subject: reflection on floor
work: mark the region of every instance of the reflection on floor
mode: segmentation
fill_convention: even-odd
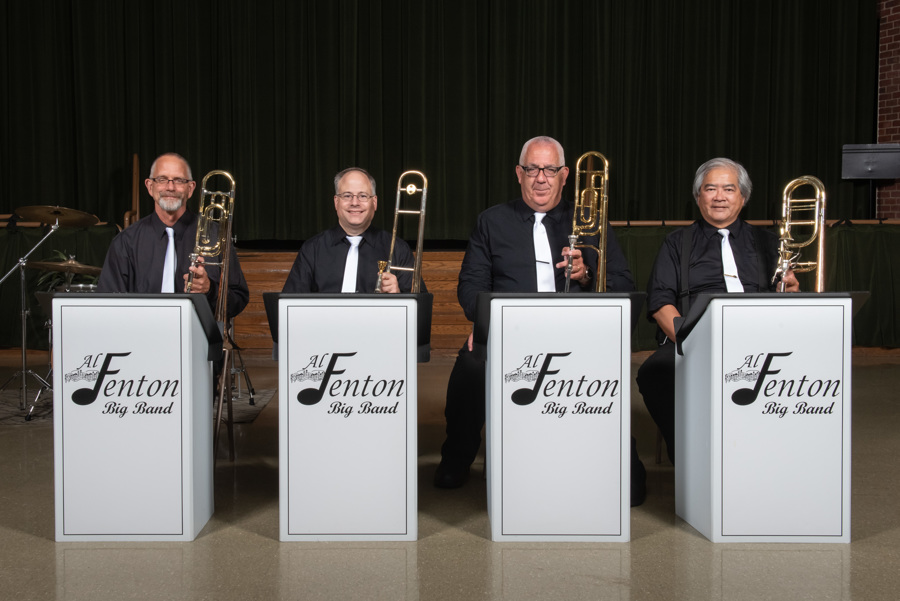
[[[632,511],[632,542],[619,544],[493,543],[490,539],[482,458],[476,466],[475,477],[462,489],[441,492],[430,485],[442,438],[443,395],[453,358],[437,357],[419,370],[419,541],[408,543],[279,543],[278,538],[278,395],[252,423],[236,426],[237,459],[232,465],[222,453],[215,474],[215,513],[196,541],[189,543],[55,543],[54,536],[53,440],[51,419],[0,426],[0,586],[3,598],[30,599],[455,599],[791,599],[894,599],[898,597],[900,542],[900,476],[894,465],[900,454],[900,402],[900,352],[859,349],[854,350],[852,544],[712,544],[674,514],[674,468],[666,461],[655,464],[655,431],[636,391],[632,394],[633,426],[649,476],[647,503]],[[256,388],[277,388],[276,365],[264,354],[245,356]],[[0,351],[0,382],[20,367],[19,350]],[[46,353],[29,353],[29,366],[46,366]],[[634,354],[633,373],[646,354]]]

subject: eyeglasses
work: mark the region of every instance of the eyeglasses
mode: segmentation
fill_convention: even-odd
[[[193,180],[182,178],[169,178],[161,176],[154,178],[150,178],[159,185],[163,186],[167,185],[169,182],[173,182],[176,186],[183,186]]]
[[[527,166],[521,165],[517,165],[522,168],[528,177],[536,177],[541,170],[547,178],[554,178],[557,174],[565,166],[551,166],[539,167],[532,165]]]
[[[337,195],[341,200],[348,203],[352,201],[354,198],[358,198],[360,203],[365,203],[369,201],[373,197],[368,194],[364,193],[355,194],[347,192]]]

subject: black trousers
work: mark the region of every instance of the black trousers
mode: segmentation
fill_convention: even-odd
[[[481,431],[485,422],[485,387],[486,383],[485,362],[477,359],[465,343],[458,355],[449,379],[445,409],[447,439],[442,447],[442,462],[457,467],[468,467],[474,461],[481,444]]]
[[[666,341],[658,350],[648,357],[638,371],[636,380],[646,406],[652,418],[659,428],[666,443],[668,456],[674,465],[675,457],[674,434],[675,420],[674,395],[675,355],[676,345],[670,341]]]

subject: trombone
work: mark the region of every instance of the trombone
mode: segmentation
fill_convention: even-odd
[[[191,267],[196,267],[200,256],[213,258],[218,256],[218,261],[214,262],[204,260],[204,267],[213,266],[220,266],[220,281],[215,316],[216,320],[224,322],[227,316],[227,288],[233,213],[236,183],[232,175],[227,171],[215,170],[208,173],[202,180],[200,202],[198,210],[198,222],[194,249],[190,256],[191,260]],[[230,184],[228,191],[212,191],[207,188],[207,181],[214,176],[223,176]],[[187,293],[191,291],[194,272],[190,272],[186,288]]]
[[[216,321],[222,324],[223,348],[223,358],[222,369],[218,379],[214,440],[214,453],[218,448],[218,438],[222,419],[223,405],[227,406],[228,413],[227,426],[231,445],[229,450],[230,460],[234,460],[233,410],[232,406],[230,361],[232,352],[236,347],[231,338],[227,308],[229,269],[231,251],[235,190],[236,185],[233,177],[228,171],[215,170],[208,173],[202,180],[197,229],[194,249],[190,256],[192,267],[196,267],[200,256],[219,259],[215,262],[203,260],[204,267],[218,266],[220,270],[218,292],[215,314]],[[228,189],[223,191],[208,190],[207,183],[210,178],[215,176],[223,176],[229,185]],[[192,289],[193,272],[190,272],[186,288],[187,293]]]
[[[575,169],[575,205],[573,215],[572,233],[569,237],[569,248],[590,248],[597,251],[598,259],[594,287],[594,292],[604,292],[606,284],[606,260],[608,189],[609,163],[605,156],[595,151],[588,151],[578,159]],[[571,254],[567,262],[565,274],[565,292],[569,292],[573,261]],[[599,235],[597,246],[579,242],[580,237],[587,237]],[[582,190],[582,178],[584,178],[584,186]]]
[[[375,293],[382,293],[382,277],[384,273],[391,273],[392,270],[413,272],[411,292],[416,293],[420,292],[421,271],[427,191],[427,179],[422,172],[411,170],[403,173],[398,180],[392,235],[388,260],[378,262],[379,269]],[[393,266],[393,259],[399,219],[400,215],[419,215],[416,249],[414,263],[414,267]],[[401,209],[401,199],[404,192],[408,197],[421,192],[421,197],[419,209]],[[404,186],[404,177],[408,183]]]
[[[777,282],[777,290],[782,293],[786,287],[782,277],[789,270],[799,273],[815,271],[815,292],[824,292],[824,269],[825,217],[826,197],[824,184],[815,176],[802,176],[788,183],[783,192],[782,217],[780,228],[780,238],[778,263],[772,279],[773,283]],[[801,249],[810,246],[813,242],[817,242],[815,260],[800,261]],[[794,192],[802,186],[811,186],[816,194],[813,198],[794,198]],[[807,237],[798,241],[794,237],[798,226]]]

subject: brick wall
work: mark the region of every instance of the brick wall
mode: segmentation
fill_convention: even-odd
[[[878,131],[876,143],[900,143],[900,0],[879,0],[878,4],[880,21],[879,44]],[[877,188],[877,218],[900,218],[900,180]]]

